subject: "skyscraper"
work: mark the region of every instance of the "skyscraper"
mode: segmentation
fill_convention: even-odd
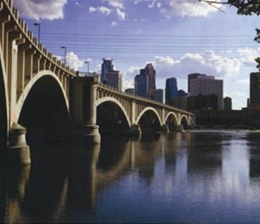
[[[114,69],[114,67],[112,63],[113,59],[103,59],[101,74],[101,77],[100,82],[102,83],[106,83],[107,81],[106,73],[109,71],[113,71]]]
[[[191,80],[199,78],[197,77],[200,76],[204,76],[205,78],[206,75],[198,73],[191,73],[193,74],[189,74],[188,77],[188,93],[190,93],[190,84]]]
[[[259,72],[255,72],[250,74],[250,107],[260,107],[260,74]]]
[[[215,94],[218,98],[218,108],[219,110],[223,110],[223,80],[216,80],[214,76],[198,75],[197,78],[194,78],[190,80],[190,88],[189,95],[192,96],[198,96],[200,93],[203,97],[204,96]]]
[[[135,94],[139,96],[146,97],[148,96],[148,87],[149,81],[148,77],[145,73],[145,71],[146,70],[142,69],[140,70],[140,74],[135,76]]]
[[[166,79],[165,97],[165,102],[166,104],[170,104],[171,100],[177,97],[178,95],[177,82],[176,78],[172,77],[174,78],[170,78]]]
[[[106,72],[106,85],[110,86],[120,91],[122,91],[122,75],[118,72],[120,71],[112,70],[111,70]]]
[[[146,65],[145,69],[144,69],[147,76],[148,76],[149,82],[149,87],[148,85],[149,90],[157,89],[156,88],[156,72],[152,64],[150,63]]]

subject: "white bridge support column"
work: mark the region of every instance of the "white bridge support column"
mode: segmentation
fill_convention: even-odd
[[[71,81],[70,86],[70,100],[71,122],[71,128],[72,138],[77,141],[82,143],[91,144],[99,144],[101,140],[100,134],[99,132],[99,128],[96,124],[96,110],[95,106],[96,94],[96,87],[97,77],[77,77]]]
[[[136,121],[136,102],[134,101],[132,101],[131,106],[131,119],[130,117],[131,121],[130,134],[137,135],[141,135],[141,130],[140,125],[135,123]]]
[[[27,145],[25,137],[26,133],[26,128],[16,123],[13,123],[10,130],[9,135],[9,142],[8,157],[9,165],[12,166],[28,165],[31,164],[30,150],[28,145]]]
[[[165,114],[165,110],[163,107],[162,112],[162,116],[161,120],[163,121],[163,124],[161,128],[162,132],[167,133],[169,132],[169,128],[167,124],[166,125]]]
[[[178,126],[176,127],[176,131],[179,132],[184,132],[184,128],[182,124],[181,123],[181,113],[179,113],[177,114],[178,120]]]

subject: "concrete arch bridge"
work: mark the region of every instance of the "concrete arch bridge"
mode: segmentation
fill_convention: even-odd
[[[70,97],[71,101],[70,105],[72,122],[74,126],[73,132],[74,136],[81,136],[85,133],[90,133],[93,131],[94,136],[97,130],[101,133],[116,133],[120,134],[124,133],[137,134],[143,134],[151,132],[164,132],[183,131],[183,129],[188,129],[194,127],[194,117],[192,113],[167,105],[155,101],[150,99],[141,97],[131,94],[120,92],[113,88],[99,83],[97,75],[93,77],[82,77],[71,81],[71,93]]]
[[[0,147],[1,159],[5,160],[7,154],[15,163],[30,164],[30,153],[29,146],[33,140],[54,140],[74,138],[88,139],[94,143],[99,143],[101,134],[111,130],[117,132],[138,133],[145,133],[151,130],[158,131],[178,130],[182,127],[186,128],[194,126],[194,117],[191,113],[150,100],[123,93],[98,83],[98,77],[79,77],[78,73],[52,55],[32,34],[27,25],[19,16],[18,12],[13,6],[12,0],[0,0]]]

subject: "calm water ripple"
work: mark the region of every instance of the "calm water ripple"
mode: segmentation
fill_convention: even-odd
[[[242,131],[201,130],[182,133],[145,137],[135,140],[124,138],[102,137],[102,145],[89,148],[82,146],[31,146],[32,165],[17,171],[6,173],[1,173],[1,196],[1,222],[6,223],[260,223],[260,132]]]

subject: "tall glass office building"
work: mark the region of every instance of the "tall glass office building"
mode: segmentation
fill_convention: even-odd
[[[101,71],[101,75],[100,82],[102,83],[106,83],[107,81],[106,73],[109,71],[113,71],[114,69],[114,67],[112,63],[113,59],[103,59],[102,67]]]
[[[170,78],[166,79],[165,97],[165,103],[168,104],[172,101],[171,100],[177,97],[178,97],[178,93],[177,82],[176,78],[172,77],[174,78]]]

